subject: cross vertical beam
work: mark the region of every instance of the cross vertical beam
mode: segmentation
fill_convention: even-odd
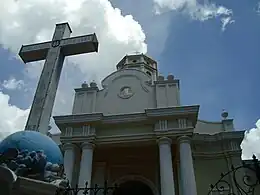
[[[25,63],[40,60],[45,60],[44,66],[40,77],[30,112],[25,128],[25,130],[39,131],[44,134],[47,134],[50,120],[53,108],[61,73],[65,56],[94,52],[98,52],[98,41],[96,35],[92,34],[83,36],[70,38],[70,34],[72,33],[71,29],[68,23],[61,23],[56,25],[52,41],[37,44],[29,45],[22,46],[22,47],[19,53],[20,56]]]

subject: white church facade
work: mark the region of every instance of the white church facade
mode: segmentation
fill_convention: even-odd
[[[205,195],[209,190],[209,185],[217,182],[222,172],[228,172],[232,165],[237,165],[241,163],[241,151],[240,144],[244,135],[244,131],[234,131],[233,119],[228,119],[226,111],[222,114],[223,119],[218,122],[203,121],[198,119],[199,105],[182,105],[180,95],[180,82],[171,75],[165,77],[158,75],[157,62],[143,54],[126,55],[117,65],[117,70],[105,78],[102,82],[102,90],[93,82],[89,84],[84,83],[81,88],[75,89],[75,95],[73,109],[71,115],[53,117],[61,132],[60,139],[64,153],[64,165],[66,176],[71,182],[72,186],[78,185],[84,187],[86,180],[92,187],[96,184],[103,186],[106,180],[109,185],[118,184],[121,190],[121,194],[177,195]]]

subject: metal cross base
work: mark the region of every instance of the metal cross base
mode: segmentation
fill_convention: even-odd
[[[85,187],[81,187],[80,189],[77,184],[75,188],[71,188],[68,182],[68,187],[67,187],[64,189],[59,189],[56,191],[56,195],[79,195],[77,194],[81,191],[83,191],[82,194],[85,195],[91,194],[96,195],[101,191],[103,191],[103,195],[107,195],[110,192],[112,192],[112,194],[115,194],[115,192],[118,187],[116,184],[114,186],[110,186],[110,188],[107,184],[107,180],[106,182],[105,180],[104,187],[99,187],[96,183],[95,185],[92,189],[91,186],[89,189],[88,184],[88,182],[85,183]]]

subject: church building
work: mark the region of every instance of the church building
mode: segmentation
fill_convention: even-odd
[[[117,70],[102,80],[100,88],[95,82],[83,83],[81,87],[76,89],[72,113],[70,115],[54,117],[56,123],[61,132],[60,139],[64,156],[64,165],[66,176],[73,186],[84,187],[86,180],[90,186],[98,185],[103,186],[106,180],[110,186],[117,184],[119,194],[152,195],[204,195],[208,194],[210,184],[216,183],[222,172],[227,172],[231,169],[231,165],[237,165],[241,163],[241,151],[240,144],[244,136],[244,131],[234,131],[233,119],[229,119],[226,110],[222,114],[222,120],[215,122],[198,119],[200,105],[182,105],[180,94],[180,81],[172,75],[163,76],[158,74],[158,66],[156,61],[143,54],[135,55],[126,55],[116,66]]]

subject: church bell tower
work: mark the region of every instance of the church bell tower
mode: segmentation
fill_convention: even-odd
[[[152,82],[156,81],[157,79],[158,73],[157,66],[157,62],[152,59],[146,55],[142,54],[134,54],[132,55],[126,55],[117,65],[117,70],[126,69],[137,69],[142,71],[151,78]]]

